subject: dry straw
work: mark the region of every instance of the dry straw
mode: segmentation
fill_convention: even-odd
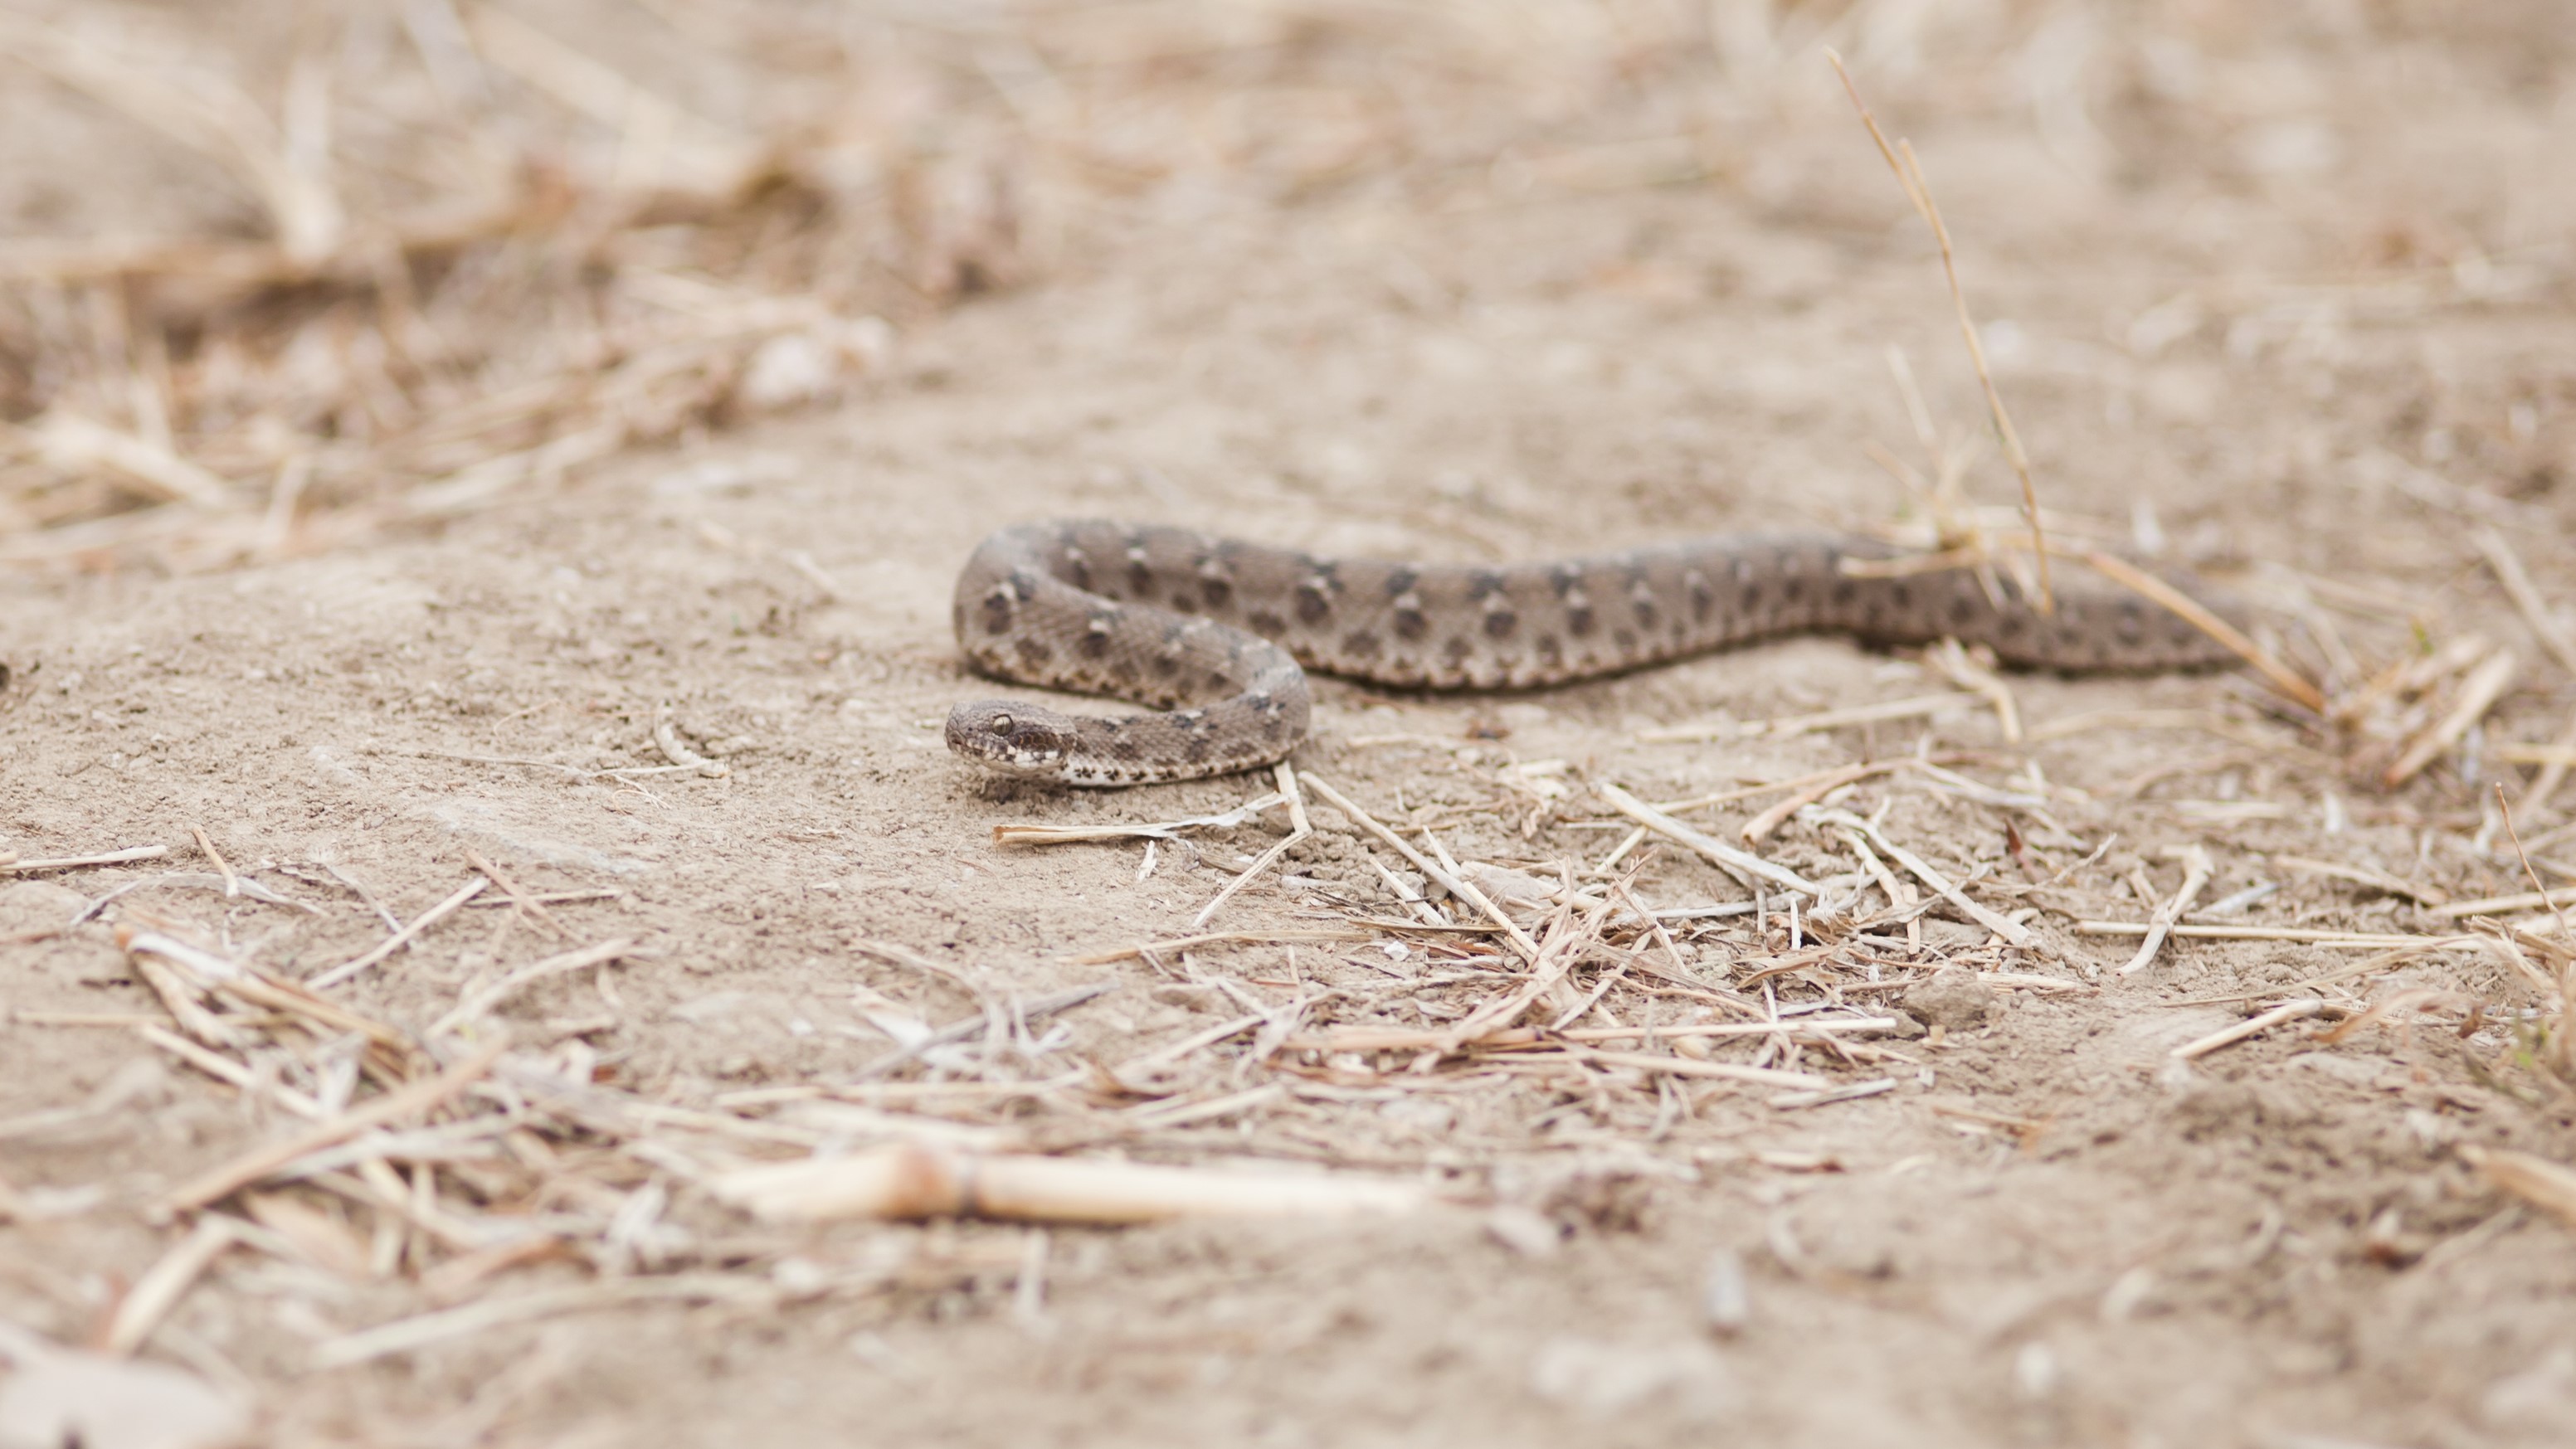
[[[2028,459],[1988,367],[1983,344],[1965,298],[1951,239],[1909,140],[1891,144],[1863,100],[1839,52],[1828,46],[1825,52],[1877,148],[1937,242],[1962,338],[1986,399],[1992,421],[2017,478],[2037,562],[2036,606],[2045,614],[2054,607],[2049,586],[2048,552],[2042,531],[2040,506]]]
[[[640,1028],[610,975],[649,936],[626,899],[483,854],[400,862],[381,895],[331,868],[285,873],[193,830],[211,872],[145,877],[162,844],[0,861],[0,877],[109,872],[67,931],[110,920],[141,988],[115,1012],[12,1012],[16,1029],[127,1031],[203,1091],[239,1095],[245,1128],[157,1198],[185,1226],[136,1265],[101,1334],[131,1353],[245,1257],[292,1261],[260,1291],[362,1276],[373,1318],[314,1345],[317,1366],[361,1364],[575,1312],[711,1303],[731,1312],[1010,1279],[1028,1318],[1044,1312],[1044,1240],[971,1219],[1108,1224],[1187,1215],[1422,1215],[1581,1146],[1677,1170],[1695,1146],[1844,1113],[1873,1141],[1931,1125],[2037,1139],[2060,1104],[1996,1113],[1927,1104],[1913,1085],[1948,1070],[1960,1037],[1908,1041],[1894,1005],[1938,973],[2082,1012],[2156,999],[2158,967],[2225,942],[2362,951],[2357,963],[2249,997],[2267,1008],[2176,1053],[2276,1050],[2300,1020],[2454,1022],[2502,1083],[2524,1070],[2469,988],[2544,1002],[2563,1071],[2572,938],[2541,878],[2552,834],[2519,835],[2530,893],[2422,863],[2478,858],[2467,829],[2416,803],[2459,796],[2443,766],[2478,744],[2520,675],[2503,646],[2441,631],[2373,674],[2358,634],[2333,690],[2318,688],[2263,642],[2200,618],[2276,690],[2254,709],[2124,709],[2024,722],[2021,700],[1965,655],[1934,660],[1955,690],[1649,736],[1765,753],[1754,785],[1723,752],[1658,751],[1659,780],[1566,764],[1543,793],[1494,750],[1444,749],[1442,806],[1355,756],[1324,777],[1285,766],[1241,808],[1179,820],[1009,829],[1005,844],[1245,839],[1252,865],[1190,897],[1196,921],[1059,947],[1095,970],[856,939],[829,966],[866,995],[844,1028],[866,1048],[841,1066],[729,1090],[624,1080],[595,1039]],[[1047,195],[1098,204],[1144,169],[1226,165],[1290,194],[1378,175],[1444,206],[1507,172],[1547,185],[1641,185],[1710,173],[1728,143],[1720,122],[1625,149],[1526,146],[1524,168],[1460,167],[1409,126],[1414,104],[1477,115],[1518,141],[1627,51],[1539,46],[1486,6],[1249,21],[1283,70],[1250,98],[1170,61],[1213,51],[1189,6],[1138,13],[1120,55],[1031,77],[981,59],[953,131],[1001,138],[985,152],[930,155],[800,116],[737,130],[489,5],[426,3],[416,42],[446,112],[417,117],[302,60],[276,114],[206,63],[144,61],[62,22],[0,22],[0,50],[198,148],[260,208],[268,233],[0,248],[16,339],[62,380],[0,443],[0,555],[32,563],[257,559],[500,505],[634,445],[862,388],[890,362],[890,329],[1043,265],[1042,216],[999,203]],[[373,131],[495,143],[537,118],[578,139],[552,167],[507,165],[413,213],[382,201],[383,155],[308,163],[332,107],[369,107]],[[1954,246],[1913,150],[1868,129],[1940,246],[1954,311],[2022,494],[2023,546],[2040,559],[2103,531],[2042,510],[1964,298]],[[1319,84],[1299,58],[1341,44],[1423,80],[1404,106],[1357,98],[1341,130],[1301,122]],[[2171,755],[2127,792],[2067,790],[2040,768],[2119,731]],[[1993,716],[2003,747],[1837,763],[1835,730],[1891,729],[1926,741],[1965,715]],[[2540,588],[2498,532],[2478,546],[2548,659],[2576,666]],[[2461,1154],[2499,1187],[2566,1213],[2565,1168],[2497,1148]],[[295,982],[232,949],[277,922],[324,933],[323,969]],[[285,336],[344,332],[358,361],[309,378],[248,334],[253,315]],[[0,1120],[0,1142],[114,1127],[119,1109],[90,1103]],[[2333,812],[2350,808],[2462,846],[2376,858]],[[554,309],[495,277],[606,277],[598,308]],[[942,1232],[816,1236],[812,1219],[967,1218]],[[424,1001],[417,963],[473,944],[487,969]],[[2137,974],[2093,987],[2068,939],[2117,942]],[[1817,1171],[1834,1156],[1794,1140],[1737,1158],[1751,1171]],[[1169,126],[1111,134],[1085,119],[1139,97],[1169,106]],[[2486,749],[2563,779],[2576,734]],[[2211,920],[2200,898],[2238,870],[2283,887]],[[725,769],[663,717],[655,737],[673,775]],[[1714,1324],[1743,1326],[1742,1275],[1715,1264],[1706,1295]],[[834,192],[826,162],[874,145],[877,185]],[[2144,832],[2172,835],[2179,885],[2146,882]],[[447,758],[595,778],[636,776],[498,754]],[[944,78],[943,60],[893,47],[894,82]],[[2157,582],[2088,547],[2081,556],[2154,598]],[[801,587],[843,593],[819,563],[784,553]],[[0,1218],[28,1213],[36,1193],[0,1183]],[[2441,978],[2413,996],[2382,979],[2401,967]],[[1782,1218],[1779,1260],[1817,1271]],[[569,336],[543,318],[605,319]],[[1933,430],[1906,373],[1918,437]]]

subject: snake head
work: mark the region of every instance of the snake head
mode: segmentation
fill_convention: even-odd
[[[1033,778],[1062,778],[1076,739],[1076,723],[1071,718],[1037,706],[1007,701],[984,701],[954,707],[945,725],[945,741],[952,752],[983,767],[1011,776]]]

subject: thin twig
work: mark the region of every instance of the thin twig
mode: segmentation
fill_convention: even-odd
[[[511,877],[479,853],[469,848],[464,853],[469,864],[497,885],[520,911],[532,917],[562,940],[571,940],[574,935],[545,905],[524,889]]]
[[[1613,903],[1606,899],[1596,904],[1579,929],[1569,929],[1573,900],[1570,891],[1559,909],[1544,952],[1534,959],[1531,975],[1515,991],[1487,1002],[1449,1029],[1439,1050],[1444,1054],[1457,1050],[1459,1045],[1473,1041],[1487,1030],[1511,1025],[1529,1007],[1567,975],[1581,955],[1585,945],[1598,940],[1601,926]]]
[[[1857,831],[1934,891],[2009,944],[2027,951],[2037,944],[2026,928],[1968,898],[1961,889],[1919,856],[1888,839],[1877,826],[1849,812],[1811,807],[1819,821]]]
[[[2290,942],[2358,948],[2421,947],[2427,949],[2475,945],[2474,935],[2430,936],[2300,927],[2243,926],[2186,923],[2173,926],[2169,934],[2177,938],[2190,939]],[[2079,920],[2073,928],[2078,935],[2143,936],[2153,929],[2151,923],[2092,920]]]
[[[1205,933],[1153,941],[1065,958],[1073,965],[1100,965],[1128,959],[1165,956],[1196,947],[1225,944],[1253,945],[1291,942],[1316,944],[1370,940],[1368,932],[1349,929],[1302,929],[1294,930]]]
[[[216,848],[203,828],[191,824],[190,832],[201,852],[215,866],[222,877],[227,898],[237,898],[241,893],[239,878],[230,865]]]
[[[1596,792],[1620,813],[1694,851],[1732,873],[1755,876],[1782,888],[1820,899],[1823,889],[1784,867],[1709,836],[1642,801],[1613,783],[1597,783]]]
[[[2479,529],[2471,536],[2509,596],[2543,647],[2572,675],[2576,675],[2576,641],[2556,619],[2507,539],[2490,525]]]
[[[1479,886],[1469,879],[1433,831],[1424,827],[1420,833],[1440,861],[1450,880],[1455,882],[1457,894],[1503,931],[1516,946],[1529,942],[1528,957],[1535,966],[1539,953],[1532,939],[1498,907]]]
[[[2535,813],[2548,811],[2552,800],[2572,767],[2576,767],[2576,716],[2571,716],[2555,742],[2548,757],[2526,793],[2526,802]]]
[[[2518,859],[2543,904],[2551,911],[2558,924],[2560,938],[2576,947],[2576,931],[2571,931],[2568,918],[2560,905],[2559,899],[2542,884],[2522,843],[2501,783],[2495,787],[2497,801],[2508,835],[2515,847]]]
[[[148,1021],[136,1031],[147,1042],[249,1095],[263,1094],[307,1120],[319,1120],[330,1114],[312,1098],[281,1083],[266,1080],[227,1057],[203,1047]]]
[[[1843,83],[1872,138],[1912,204],[1930,228],[1938,245],[1961,333],[1987,401],[1995,428],[2019,481],[2037,560],[2037,587],[2031,604],[2042,616],[2053,612],[2050,571],[2037,496],[2029,461],[1991,375],[1979,334],[1964,296],[1951,239],[1909,141],[1901,141],[1892,147],[1862,98],[1839,53],[1830,47],[1824,52]]]
[[[1809,778],[1801,788],[1769,807],[1746,823],[1738,834],[1748,844],[1756,844],[1807,805],[1815,804],[1837,790],[1863,779],[1911,767],[1915,762],[1908,758],[1888,761],[1859,763]]]
[[[2125,977],[2146,969],[2162,947],[2171,929],[2190,908],[2213,873],[2214,866],[2205,848],[2194,843],[2180,852],[2186,874],[2174,896],[2161,904],[2150,919],[2149,929],[2136,954],[2117,974]]]
[[[992,1013],[982,1012],[931,1032],[921,1039],[858,1068],[849,1079],[855,1083],[877,1079],[941,1046],[966,1041],[986,1032],[992,1024]],[[1107,982],[1080,986],[1014,1003],[1014,1012],[1023,1023],[1034,1023],[1105,994],[1115,988]]]
[[[1855,765],[1843,766],[1777,781],[1744,785],[1734,789],[1682,800],[1649,802],[1653,808],[1672,814],[1723,804],[1733,803],[1784,790],[1798,790],[1827,781],[1842,783],[1853,771],[1871,768],[1883,771],[1914,763],[1909,759],[1881,762],[1873,766]]]
[[[1274,844],[1248,867],[1225,885],[1191,921],[1191,930],[1198,931],[1229,900],[1291,848],[1307,839],[1312,833],[1305,812],[1296,774],[1290,764],[1283,760],[1273,766],[1280,793],[1289,806],[1292,828],[1290,833]]]
[[[495,1040],[432,1079],[417,1081],[307,1131],[257,1148],[176,1188],[156,1205],[155,1216],[167,1217],[203,1207],[261,1179],[310,1152],[345,1141],[365,1131],[417,1113],[426,1112],[462,1093],[489,1070],[507,1048],[507,1041]]]
[[[415,918],[410,924],[368,952],[348,962],[306,980],[303,984],[310,990],[328,989],[354,977],[379,963],[418,937],[425,929],[461,908],[489,884],[485,877],[476,874],[454,893]]]
[[[2499,648],[2472,671],[2462,684],[2451,708],[2433,725],[2419,735],[2381,777],[2382,786],[2393,789],[2405,783],[2455,743],[2501,698],[2511,685],[2517,666],[2516,656],[2510,648]]]
[[[2107,552],[2093,551],[2079,555],[2088,566],[2177,614],[2248,663],[2288,697],[2312,711],[2323,712],[2328,704],[2321,689],[2224,619],[2167,582]]]
[[[0,875],[20,874],[118,864],[141,860],[162,858],[171,853],[166,845],[136,847],[85,856],[24,860],[7,855],[0,855]]]
[[[521,988],[545,978],[612,962],[633,954],[634,942],[618,939],[556,955],[513,970],[499,980],[467,997],[426,1030],[425,1036],[435,1038],[468,1025]]]
[[[1269,809],[1288,803],[1285,796],[1273,791],[1220,814],[1144,824],[1098,824],[1076,825],[1008,824],[991,827],[996,845],[1026,845],[1037,846],[1119,839],[1144,838],[1150,840],[1176,839],[1181,831],[1195,829],[1230,829],[1250,822]]]
[[[2189,1061],[2269,1030],[2274,1026],[2315,1014],[2324,1009],[2325,1003],[2314,998],[2291,1002],[2256,1017],[2174,1048],[2169,1055],[2175,1060]]]
[[[1358,825],[1403,855],[1430,879],[1461,900],[1481,903],[1526,961],[1537,961],[1539,946],[1516,924],[1503,917],[1471,887],[1397,835],[1326,782],[1309,773],[1303,776],[1303,785]]]
[[[242,1240],[241,1223],[222,1215],[210,1214],[200,1219],[191,1232],[144,1272],[118,1304],[101,1346],[106,1353],[121,1357],[132,1355],[148,1338],[215,1258]]]

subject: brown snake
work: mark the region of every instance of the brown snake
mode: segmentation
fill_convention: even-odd
[[[1973,571],[1950,569],[1893,577],[1846,575],[1843,559],[1885,559],[1896,551],[1870,540],[1832,535],[1733,534],[1560,561],[1499,566],[1412,564],[1323,557],[1177,529],[1097,520],[1005,527],[979,545],[956,582],[952,619],[961,650],[983,672],[1040,686],[1138,700],[1159,712],[1114,719],[1071,716],[1032,704],[994,700],[957,706],[945,725],[953,752],[1001,773],[1094,788],[1182,780],[1253,768],[1283,759],[1306,737],[1312,698],[1302,666],[1388,685],[1440,688],[1526,688],[1586,679],[1793,632],[1841,632],[1874,643],[1921,643],[1946,636],[1989,647],[2007,664],[2075,672],[2201,668],[2234,658],[2194,626],[2133,593],[2085,576],[2058,581],[2054,614],[2040,615],[2005,576],[1994,599]]]

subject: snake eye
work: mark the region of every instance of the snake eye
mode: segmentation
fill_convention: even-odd
[[[994,715],[989,722],[989,727],[996,735],[1009,736],[1014,728],[1014,720],[1008,713]]]

